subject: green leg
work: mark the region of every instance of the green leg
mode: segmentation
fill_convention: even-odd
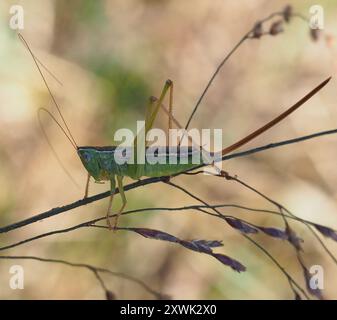
[[[110,181],[111,186],[110,193],[109,203],[107,212],[106,217],[107,224],[110,230],[112,230],[112,227],[109,216],[110,216],[111,211],[112,207],[113,199],[115,192],[116,186],[115,177],[113,177]]]
[[[121,195],[122,201],[122,205],[120,209],[115,218],[114,227],[114,229],[115,231],[118,223],[118,220],[125,207],[127,203],[127,202],[124,191],[123,184],[123,177],[121,176],[117,176],[118,187],[120,195]]]
[[[147,133],[152,127],[155,119],[162,104],[167,92],[169,89],[171,90],[173,86],[173,84],[171,80],[167,80],[166,82],[159,98],[155,103],[153,107],[153,111],[149,114],[147,120],[146,118],[145,132],[145,136]]]
[[[86,185],[84,198],[85,200],[88,196],[89,188],[90,179],[90,175],[88,172]]]
[[[146,108],[145,119],[145,123],[148,123],[149,120],[152,113],[153,113],[155,104],[156,103],[158,99],[156,97],[152,96],[150,96],[149,99],[148,104]]]
[[[145,126],[146,126],[153,111],[155,103],[157,100],[158,99],[152,96],[151,96],[148,101],[148,104],[146,108],[145,119]],[[137,146],[137,142],[138,136],[136,136],[134,140],[134,144],[132,144],[136,147]]]
[[[168,128],[169,130],[172,129],[173,113],[173,82],[171,82],[170,90],[169,95],[169,112],[168,116],[169,116]],[[168,138],[169,136],[169,131],[168,133]]]
[[[173,90],[171,90],[170,93],[170,103],[169,108],[168,108],[163,104],[162,103],[161,107],[165,113],[169,118],[169,129],[171,129],[173,128],[172,123],[174,123],[179,129],[183,129],[183,127],[179,122],[173,115],[173,98],[172,93],[173,95]],[[155,97],[152,98],[156,101],[159,100]]]
[[[152,127],[157,115],[159,110],[162,105],[164,99],[168,90],[170,90],[170,107],[172,110],[172,106],[173,84],[171,80],[167,80],[162,91],[159,99],[153,98],[155,97],[150,97],[148,105],[146,110],[145,123],[145,131],[144,133],[145,139],[148,132]],[[137,144],[138,136],[136,136],[134,140],[135,151],[137,154]],[[146,145],[146,140],[145,142],[145,147]]]

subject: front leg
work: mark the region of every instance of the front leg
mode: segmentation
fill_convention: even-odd
[[[106,217],[107,224],[110,230],[112,230],[113,229],[110,221],[110,216],[109,218],[111,211],[112,207],[113,199],[115,192],[116,186],[115,177],[113,177],[110,181],[111,188],[110,189],[110,195],[108,208],[107,212]]]
[[[121,195],[122,201],[122,205],[120,209],[115,218],[114,227],[114,229],[115,231],[118,223],[118,220],[124,209],[127,203],[126,197],[124,192],[123,183],[123,177],[121,176],[117,176],[118,187],[120,195]]]
[[[86,186],[85,191],[84,198],[85,200],[88,196],[89,188],[90,179],[90,175],[88,172]]]

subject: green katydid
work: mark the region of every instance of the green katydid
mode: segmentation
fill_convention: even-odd
[[[161,163],[152,164],[146,161],[142,164],[133,163],[131,164],[127,163],[120,164],[115,161],[116,146],[78,146],[62,114],[59,106],[47,82],[39,65],[39,62],[20,33],[19,36],[29,51],[40,74],[65,127],[63,127],[49,111],[44,109],[52,118],[56,122],[75,149],[80,159],[88,174],[84,197],[87,197],[90,179],[91,176],[96,182],[105,181],[110,181],[110,194],[109,203],[106,216],[108,225],[110,229],[116,229],[118,219],[127,204],[123,186],[123,178],[128,177],[137,180],[144,176],[149,177],[172,176],[200,166],[191,160],[196,148],[200,155],[200,147],[197,148],[189,147],[184,151],[188,160],[187,163],[182,163],[172,164],[167,160],[165,164]],[[146,112],[145,123],[145,136],[153,126],[155,120],[160,109],[163,108],[169,116],[169,129],[172,129],[172,122],[181,128],[179,122],[174,118],[172,113],[173,105],[173,81],[167,80],[158,99],[150,99]],[[249,142],[281,121],[297,109],[320,90],[329,82],[330,77],[321,83],[288,109],[260,128],[221,151],[221,155],[223,156],[235,150]],[[122,199],[122,205],[115,217],[113,227],[109,219],[116,187],[116,179],[117,181],[118,189]],[[178,154],[171,155],[170,148],[164,148],[165,152],[161,155],[167,159]],[[169,110],[167,110],[163,104],[165,97],[169,91]],[[137,136],[132,147],[135,155],[137,152]],[[202,164],[203,158],[199,157]]]

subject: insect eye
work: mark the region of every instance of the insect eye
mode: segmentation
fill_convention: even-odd
[[[83,156],[85,160],[86,161],[90,161],[91,159],[91,155],[88,153],[84,153]]]

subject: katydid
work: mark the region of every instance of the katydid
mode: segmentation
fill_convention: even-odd
[[[52,118],[56,122],[77,152],[82,163],[88,174],[84,197],[88,196],[89,181],[91,176],[96,182],[105,181],[110,181],[110,194],[109,203],[106,215],[108,225],[110,229],[116,229],[118,220],[127,203],[123,186],[123,178],[128,177],[136,180],[142,177],[149,177],[172,176],[200,166],[200,164],[196,164],[192,159],[194,152],[200,152],[200,147],[197,148],[189,147],[183,151],[188,160],[187,163],[182,163],[172,164],[167,160],[165,164],[161,163],[152,164],[146,161],[142,164],[133,163],[131,164],[127,163],[120,164],[115,161],[115,153],[118,146],[78,146],[61,112],[61,110],[49,86],[39,65],[39,62],[20,33],[19,36],[29,51],[40,74],[65,127],[63,127],[49,111],[44,109]],[[158,99],[150,99],[146,112],[145,123],[145,136],[153,126],[155,120],[160,109],[163,108],[169,114],[169,129],[171,129],[173,121],[178,127],[182,127],[173,116],[172,112],[173,106],[173,81],[167,80]],[[321,83],[288,109],[263,126],[221,151],[221,155],[223,156],[235,150],[249,142],[281,121],[297,109],[313,96],[327,84],[331,78],[329,78]],[[113,198],[116,191],[116,179],[117,181],[118,189],[122,199],[122,205],[115,217],[114,225],[112,226],[109,218],[111,213]],[[177,156],[177,154],[171,154],[171,147],[164,147],[165,152],[159,155],[168,159],[172,156]],[[169,111],[163,105],[164,99],[169,91]],[[137,136],[132,147],[134,154],[137,154]],[[203,163],[203,158],[200,156],[200,162]]]

